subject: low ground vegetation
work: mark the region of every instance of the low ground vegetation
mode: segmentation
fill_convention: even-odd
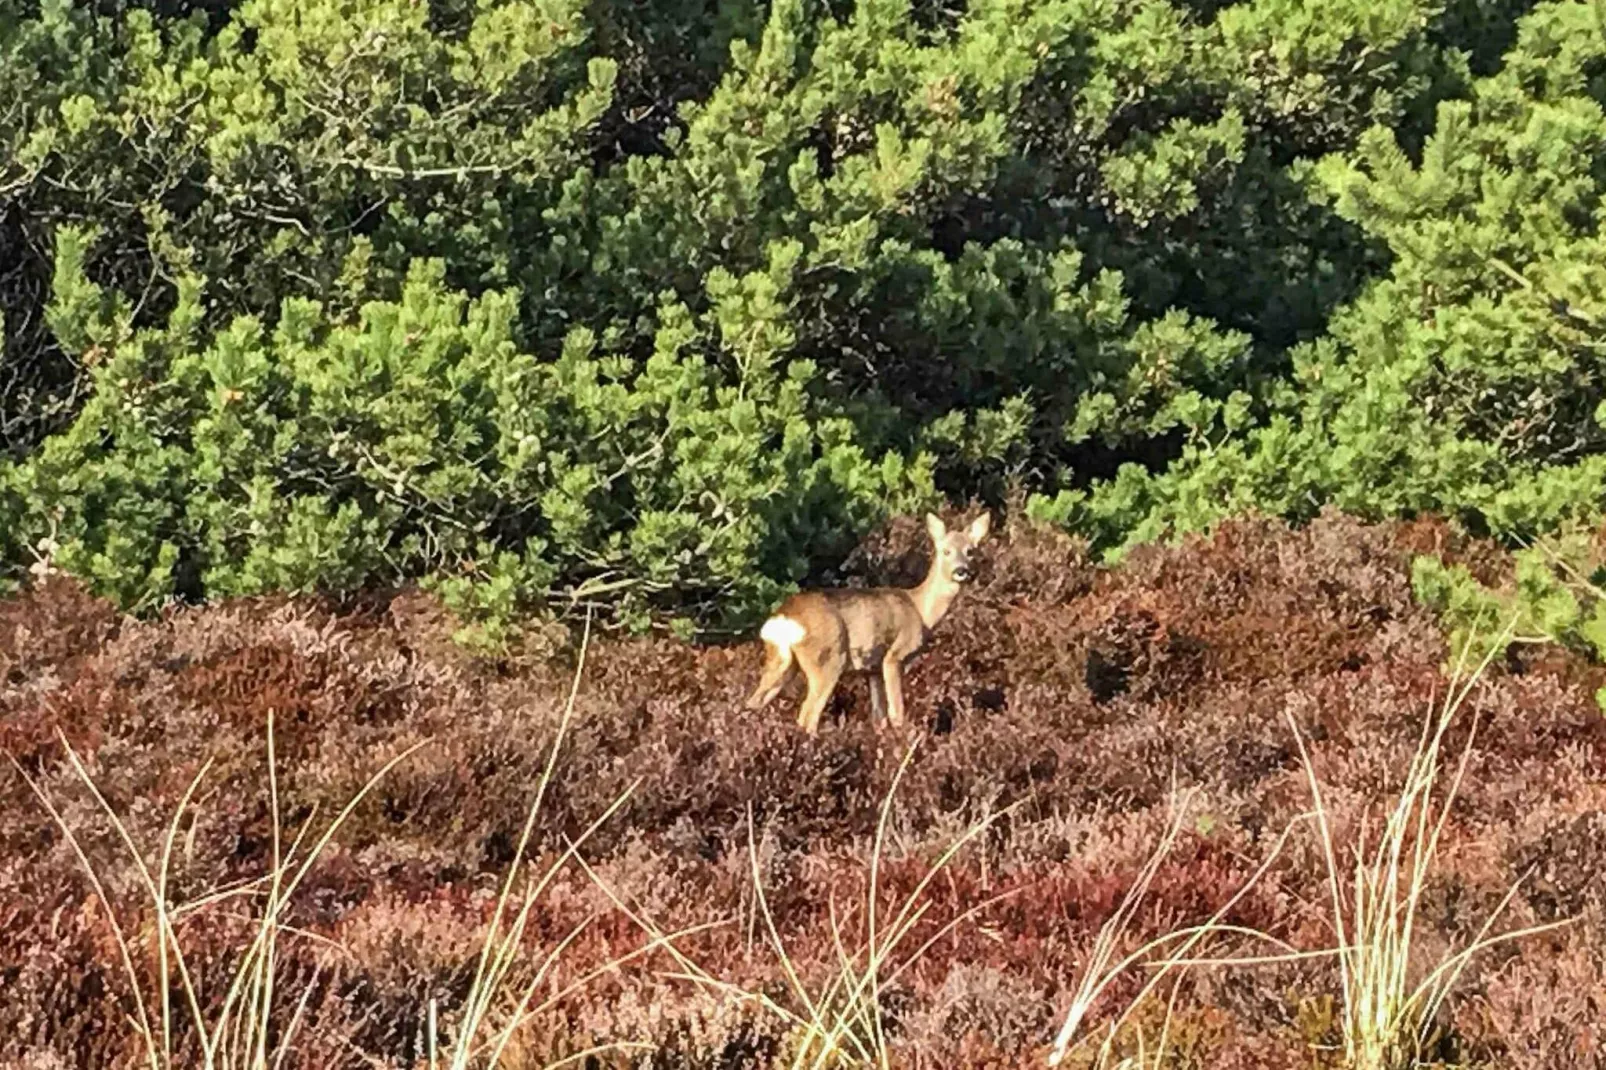
[[[513,1032],[501,1065],[538,1066],[594,1048],[591,1065],[743,1067],[830,1065],[807,1022],[841,1013],[842,1062],[917,1067],[1042,1065],[1104,929],[1170,834],[1118,943],[1122,950],[1213,916],[1302,953],[1334,947],[1327,864],[1309,818],[1314,778],[1340,858],[1370,817],[1373,836],[1445,691],[1454,646],[1412,592],[1412,561],[1438,554],[1496,589],[1515,580],[1510,558],[1437,522],[1372,526],[1330,514],[1297,531],[1272,521],[1239,521],[1178,547],[1138,549],[1120,568],[1097,567],[1066,537],[1012,522],[972,588],[908,674],[909,709],[924,738],[910,758],[906,740],[870,725],[864,683],[845,685],[817,740],[803,738],[782,712],[741,713],[760,655],[752,645],[698,647],[666,638],[593,641],[545,797],[521,838],[575,676],[562,658],[475,660],[448,639],[452,624],[435,600],[407,591],[339,606],[283,597],[236,600],[134,620],[58,575],[0,604],[0,745],[16,764],[0,772],[0,1062],[17,1066],[146,1066],[116,940],[73,844],[98,876],[150,994],[158,926],[131,855],[105,816],[115,812],[153,870],[166,841],[174,931],[210,1022],[260,917],[265,890],[207,899],[266,873],[304,825],[314,838],[385,762],[416,746],[364,795],[287,901],[271,967],[276,993],[263,1045],[290,1066],[419,1066],[463,1022],[486,931],[515,858],[555,874],[532,900],[493,1020],[537,977],[530,1022]],[[1493,932],[1570,922],[1475,955],[1434,1020],[1422,1056],[1435,1066],[1598,1068],[1606,991],[1606,724],[1592,698],[1606,672],[1560,645],[1513,644],[1490,666],[1443,739],[1443,764],[1467,762],[1416,909],[1412,977],[1473,942],[1515,885]],[[1217,935],[1191,952],[1198,959],[1256,954],[1276,961],[1182,968],[1127,1015],[1104,1057],[1174,1067],[1343,1066],[1343,981],[1332,957],[1274,954],[1265,939]],[[849,560],[853,576],[898,581],[922,565],[918,523],[884,528]],[[1149,976],[1138,967],[1104,987],[1064,1065],[1095,1066],[1103,1028],[1131,1004]],[[911,897],[922,908],[857,1001],[872,886],[883,937]],[[200,1039],[174,986],[173,1065],[198,1065]],[[266,776],[270,720],[277,774]]]

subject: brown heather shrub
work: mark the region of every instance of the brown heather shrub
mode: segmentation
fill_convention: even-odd
[[[977,581],[908,672],[908,707],[926,736],[902,778],[878,878],[881,922],[915,891],[935,856],[979,820],[997,820],[924,889],[925,913],[894,962],[967,910],[1002,895],[947,934],[881,993],[897,1066],[1018,1067],[1040,1059],[1060,1022],[1091,942],[1163,835],[1174,787],[1198,789],[1185,834],[1159,870],[1129,938],[1134,944],[1206,917],[1239,889],[1311,801],[1285,714],[1302,726],[1340,840],[1397,787],[1450,652],[1408,587],[1411,554],[1438,549],[1491,573],[1505,567],[1498,553],[1427,520],[1388,528],[1327,515],[1300,531],[1249,520],[1180,547],[1148,547],[1117,570],[1095,569],[1073,541],[1014,522],[1005,527]],[[295,898],[277,976],[283,993],[308,994],[306,1021],[288,1066],[417,1066],[431,997],[448,1020],[468,991],[482,937],[563,707],[571,666],[559,660],[474,661],[443,639],[446,617],[415,592],[343,608],[305,600],[247,600],[126,622],[61,579],[0,605],[0,743],[57,803],[104,879],[128,931],[141,932],[141,893],[126,853],[64,759],[55,734],[71,742],[137,842],[154,853],[192,777],[213,763],[181,827],[174,890],[184,900],[263,872],[272,853],[263,733],[274,717],[282,821],[321,827],[386,759],[427,740],[360,804]],[[851,949],[863,939],[871,843],[907,740],[870,723],[863,681],[843,687],[817,740],[795,732],[793,694],[759,715],[739,708],[760,663],[755,646],[697,647],[658,638],[594,643],[569,737],[533,833],[532,860],[542,866],[632,786],[636,789],[582,849],[597,877],[665,931],[725,920],[678,943],[694,963],[725,983],[795,1005],[753,894],[750,834],[773,922],[797,972],[817,992],[838,969],[833,923]],[[1529,873],[1509,912],[1513,926],[1581,914],[1586,922],[1494,950],[1475,962],[1443,1023],[1466,1066],[1601,1066],[1606,950],[1606,727],[1590,696],[1606,675],[1561,653],[1546,651],[1493,673],[1468,707],[1478,718],[1468,772],[1423,909],[1425,956],[1466,945],[1515,879]],[[69,846],[14,769],[0,770],[0,1065],[136,1066],[115,946]],[[519,1036],[516,1066],[612,1041],[647,1041],[656,1054],[603,1056],[600,1065],[766,1068],[789,1059],[787,1026],[755,1003],[675,977],[681,966],[661,951],[610,970]],[[1187,973],[1173,1010],[1171,1066],[1328,1066],[1337,978],[1329,963],[1308,961]],[[545,893],[527,935],[528,971],[588,918],[543,992],[640,947],[645,938],[584,872],[570,868]],[[1321,855],[1311,835],[1296,832],[1273,867],[1225,919],[1311,950],[1330,945]],[[207,991],[217,991],[243,938],[240,902],[188,918],[180,930]],[[846,565],[851,582],[906,582],[924,566],[920,525],[903,520],[868,540]],[[1138,993],[1136,974],[1106,992],[1103,1014]],[[1164,998],[1134,1017],[1152,1041],[1164,1017]],[[1450,755],[1467,741],[1470,717],[1451,732]],[[1214,955],[1251,948],[1219,940]]]
[[[1499,1066],[1525,1070],[1601,1067],[1606,1058],[1606,958],[1597,942],[1587,945],[1579,941],[1538,939],[1506,956],[1499,966],[1487,970],[1477,997],[1464,1000],[1457,1015],[1457,1028],[1469,1039],[1482,1043]],[[1597,907],[1585,915],[1581,923],[1598,933],[1606,919]]]

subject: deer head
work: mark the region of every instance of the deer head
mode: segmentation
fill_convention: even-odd
[[[990,530],[990,513],[983,512],[964,530],[949,531],[941,519],[929,512],[926,516],[926,526],[933,543],[932,572],[946,584],[960,585],[969,582],[973,576],[972,559],[976,546],[986,538]]]

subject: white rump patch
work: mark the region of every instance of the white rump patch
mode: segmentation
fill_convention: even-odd
[[[774,616],[765,623],[760,632],[760,638],[766,642],[784,649],[790,649],[803,639],[806,633],[804,627],[796,621],[786,616]]]

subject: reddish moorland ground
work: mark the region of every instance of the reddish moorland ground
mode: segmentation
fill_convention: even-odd
[[[876,993],[894,1065],[923,1067],[1041,1066],[1097,933],[1164,834],[1174,789],[1197,788],[1192,812],[1135,920],[1134,942],[1205,918],[1234,894],[1312,802],[1289,716],[1304,732],[1340,845],[1391,798],[1444,681],[1447,640],[1408,587],[1411,555],[1436,549],[1498,580],[1505,559],[1432,523],[1377,527],[1326,516],[1302,530],[1246,521],[1180,547],[1146,549],[1116,570],[1093,569],[1071,544],[1044,532],[1003,531],[980,578],[908,673],[908,705],[924,736],[897,790],[878,879],[882,928],[943,850],[973,824],[1008,808],[920,893],[926,911],[884,972],[957,917],[963,919]],[[183,902],[264,873],[274,850],[264,730],[274,716],[281,823],[320,829],[387,759],[424,740],[356,809],[295,894],[275,971],[280,1026],[305,1002],[285,1066],[420,1066],[429,1000],[455,1021],[571,682],[565,664],[476,662],[449,645],[429,601],[412,594],[337,609],[310,601],[244,600],[132,622],[60,579],[0,605],[0,748],[14,758],[0,773],[0,1066],[141,1066],[117,944],[72,848],[27,783],[33,779],[75,831],[136,949],[150,949],[151,920],[136,868],[63,755],[63,737],[152,860],[188,786],[206,761],[212,765],[177,826],[171,894]],[[879,815],[908,739],[870,724],[864,683],[844,687],[817,740],[796,732],[789,699],[758,715],[739,709],[758,669],[758,650],[605,639],[591,646],[571,729],[532,833],[531,856],[543,866],[635,786],[586,842],[538,901],[514,980],[526,979],[584,921],[541,983],[540,1000],[644,944],[644,920],[667,931],[724,921],[678,941],[689,962],[732,989],[682,979],[687,965],[661,952],[636,957],[584,984],[520,1033],[506,1066],[534,1066],[593,1045],[640,1041],[593,1064],[756,1068],[790,1061],[786,1022],[735,989],[799,1010],[753,894],[755,858],[770,916],[802,983],[817,993],[836,969],[835,929],[852,951],[863,940],[868,869]],[[1579,920],[1476,957],[1441,1018],[1434,1058],[1453,1065],[1562,1068],[1606,1065],[1606,723],[1591,697],[1606,673],[1553,649],[1523,648],[1489,672],[1449,735],[1451,759],[1478,728],[1416,934],[1419,971],[1471,941],[1514,882],[1527,875],[1497,928]],[[1270,1068],[1336,1065],[1338,976],[1329,959],[1192,970],[1175,995],[1166,1066]],[[1334,943],[1322,852],[1307,821],[1226,919],[1311,951]],[[195,986],[209,1002],[221,998],[256,907],[240,896],[187,912],[178,923]],[[898,580],[920,564],[920,526],[903,522],[862,548],[859,573]],[[1139,971],[1105,991],[1092,1025],[1133,998]],[[182,1028],[173,1065],[199,1065],[193,1030]],[[1164,1006],[1160,999],[1133,1017],[1153,1041]],[[1225,941],[1212,954],[1256,950]]]

